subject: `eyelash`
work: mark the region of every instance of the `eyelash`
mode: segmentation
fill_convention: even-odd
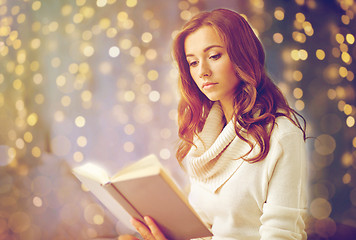
[[[216,54],[209,57],[209,59],[218,60],[221,56],[220,52],[219,54]],[[190,67],[194,67],[197,63],[199,61],[194,61],[190,63],[189,64]]]
[[[189,63],[190,68],[191,67],[194,67],[196,65],[197,61],[196,61]]]
[[[213,56],[209,57],[209,59],[213,59],[216,60],[220,58],[221,56],[220,52],[219,54],[211,55]]]

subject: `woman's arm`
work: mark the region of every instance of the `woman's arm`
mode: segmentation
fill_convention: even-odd
[[[262,224],[260,229],[261,239],[306,239],[305,226],[304,220],[307,210],[307,161],[305,151],[305,143],[300,132],[293,132],[283,135],[274,146],[274,151],[279,152],[275,166],[270,171],[270,176],[268,188],[267,199],[263,207],[263,214],[260,219]]]

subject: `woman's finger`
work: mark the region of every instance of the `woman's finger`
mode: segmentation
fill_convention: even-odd
[[[126,235],[128,234],[124,235],[120,235],[118,239],[119,240],[139,240],[139,239],[131,235]]]
[[[133,218],[132,220],[131,218],[131,223],[139,233],[142,237],[145,240],[155,240],[154,236],[153,235],[150,230],[150,229],[147,228],[145,224],[138,220]]]
[[[146,223],[154,237],[154,239],[159,240],[166,240],[165,236],[164,235],[161,231],[156,224],[153,219],[147,216],[145,216],[144,219]]]

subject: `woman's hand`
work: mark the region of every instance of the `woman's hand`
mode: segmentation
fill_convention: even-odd
[[[126,234],[124,235],[120,235],[118,238],[118,240],[139,240],[139,239],[131,235]]]
[[[147,216],[144,217],[144,218],[146,225],[136,219],[132,219],[131,222],[131,223],[140,234],[143,238],[145,240],[167,240],[156,224],[153,219]],[[121,239],[124,240],[130,240],[134,238],[124,238],[126,239]]]

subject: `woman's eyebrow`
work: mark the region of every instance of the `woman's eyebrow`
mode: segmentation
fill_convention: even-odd
[[[218,48],[223,48],[223,46],[219,45],[211,45],[209,46],[204,49],[203,48],[203,52],[206,52],[213,48],[217,47]],[[190,57],[194,56],[194,54],[187,54],[186,57]]]

